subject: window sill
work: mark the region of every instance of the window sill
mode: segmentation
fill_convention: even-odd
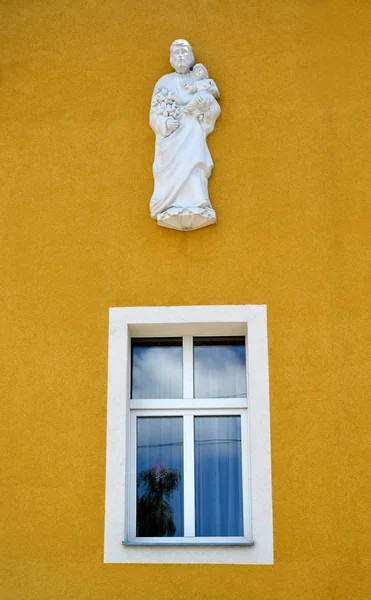
[[[140,540],[133,542],[127,542],[123,541],[122,544],[124,546],[168,546],[217,546],[254,546],[254,541],[250,541],[246,538],[236,538],[228,540],[226,539],[213,540],[209,539],[200,541],[180,540],[180,539],[175,541],[174,538],[167,538],[168,542],[163,540],[159,541]]]

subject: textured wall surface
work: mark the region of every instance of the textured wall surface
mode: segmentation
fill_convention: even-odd
[[[369,290],[371,43],[371,3],[367,0],[193,0],[179,4],[166,0],[139,2],[132,0],[1,0],[2,36],[0,57],[1,303],[2,490],[1,495],[1,600],[153,599],[363,600],[370,599],[370,524],[367,501],[369,386]],[[271,567],[103,565],[107,336],[108,306],[264,303],[268,304],[271,397],[275,564]],[[205,63],[221,90],[222,115],[209,143],[216,164],[209,191],[219,219],[217,226],[189,233],[160,229],[149,216],[148,203],[152,190],[153,134],[148,125],[148,109],[154,82],[168,70],[168,46],[177,36],[190,39],[198,61]]]

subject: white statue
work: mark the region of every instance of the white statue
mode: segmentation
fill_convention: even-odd
[[[208,182],[213,166],[212,158],[207,145],[206,137],[213,131],[215,123],[221,111],[218,101],[219,91],[214,81],[208,77],[208,72],[202,64],[194,65],[194,58],[190,44],[185,40],[180,39],[173,42],[170,49],[170,62],[176,71],[160,78],[155,87],[150,110],[150,124],[156,135],[155,157],[153,166],[154,190],[150,203],[151,216],[162,226],[180,230],[192,230],[216,223],[216,216],[208,195]]]

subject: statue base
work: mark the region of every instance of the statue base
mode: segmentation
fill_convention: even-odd
[[[211,225],[216,223],[216,215],[215,210],[209,207],[199,208],[196,207],[192,208],[182,208],[172,207],[157,216],[157,221],[158,225],[169,228],[184,231],[189,231],[194,230]]]

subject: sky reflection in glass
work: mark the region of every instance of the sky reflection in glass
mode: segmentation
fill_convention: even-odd
[[[245,337],[222,337],[220,338],[194,338],[194,394],[195,398],[217,398],[246,397],[246,370]]]
[[[181,398],[183,391],[182,343],[182,338],[176,338],[138,339],[132,338],[132,393],[131,397],[134,399],[158,399]]]
[[[240,416],[202,416],[195,418],[195,479],[196,501],[196,536],[243,536],[242,478],[241,449],[241,421]]]
[[[183,417],[139,417],[137,423],[137,537],[160,537],[183,536],[183,506],[184,502],[183,479]]]

